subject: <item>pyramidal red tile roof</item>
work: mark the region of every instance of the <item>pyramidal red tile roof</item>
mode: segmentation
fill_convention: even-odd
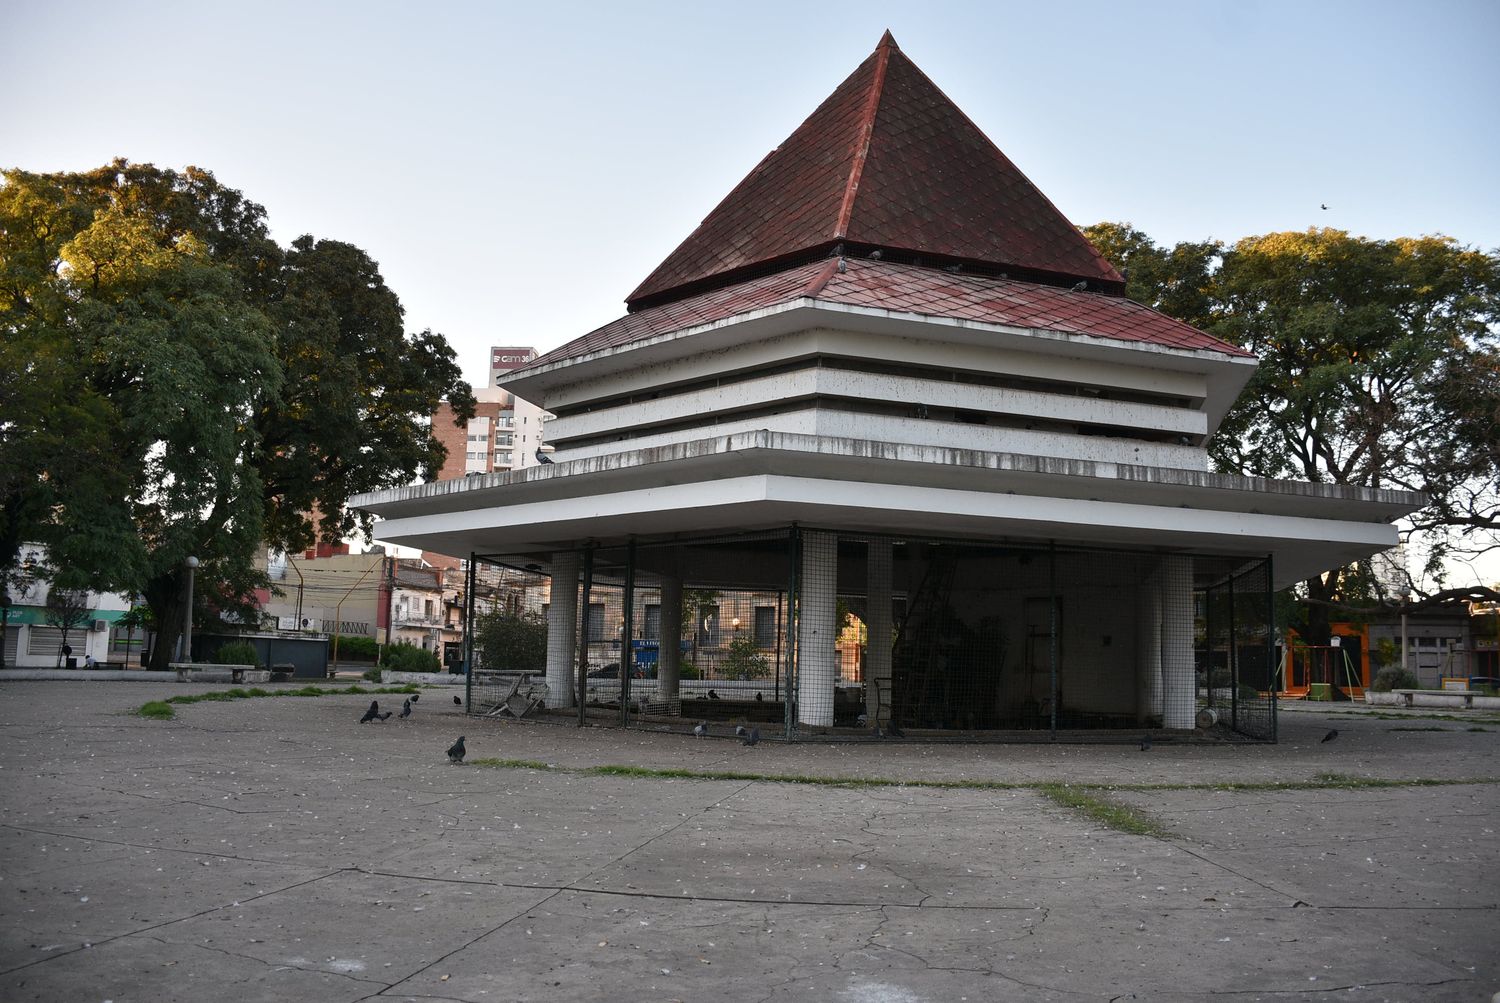
[[[626,300],[632,312],[824,255],[841,242],[857,253],[882,248],[894,259],[936,264],[959,263],[1046,281],[1088,281],[1091,288],[1123,292],[1123,278],[1029,180],[900,49],[888,30],[875,50],[790,137],[768,155],[749,174]]]
[[[969,321],[1083,337],[1158,345],[1171,348],[1213,352],[1232,357],[1254,358],[1250,353],[1131,300],[1102,293],[1079,291],[1041,283],[960,273],[881,260],[830,257],[634,312],[537,358],[531,367],[561,362],[798,301],[889,311],[901,315]]]

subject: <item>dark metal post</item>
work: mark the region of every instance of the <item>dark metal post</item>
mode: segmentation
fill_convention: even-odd
[[[632,537],[627,544],[624,573],[622,605],[621,652],[619,661],[621,684],[620,722],[623,727],[628,724],[628,711],[634,662],[632,649],[634,576],[636,553],[636,542]]]
[[[1056,544],[1054,540],[1049,542],[1049,599],[1050,635],[1050,721],[1051,739],[1056,740],[1058,710],[1059,670],[1059,619],[1058,612],[1059,600],[1056,589]]]
[[[589,612],[593,575],[593,562],[594,546],[590,544],[584,548],[583,563],[583,580],[578,619],[581,623],[581,628],[577,630],[578,642],[577,699],[577,723],[581,728],[586,722],[587,658],[589,623]]]
[[[1237,621],[1235,605],[1235,576],[1231,573],[1227,579],[1228,596],[1227,600],[1229,621],[1228,630],[1228,652],[1227,659],[1230,671],[1230,696],[1231,726],[1235,731],[1239,732],[1238,707],[1239,667],[1237,644]]]
[[[800,582],[801,535],[799,527],[794,523],[790,531],[788,545],[790,558],[789,581],[787,595],[787,630],[788,634],[785,696],[783,700],[785,736],[789,739],[794,736],[796,729],[794,706],[799,638],[797,632],[799,620],[798,606]]]
[[[472,714],[473,680],[473,641],[476,571],[475,566],[475,554],[471,551],[467,564],[465,580],[465,620],[463,650],[463,665],[465,676],[465,710]]]
[[[1275,606],[1274,600],[1272,555],[1268,553],[1265,562],[1265,595],[1267,607],[1267,667],[1271,666],[1275,651],[1276,633]],[[1268,688],[1270,704],[1270,740],[1274,743],[1278,741],[1277,699],[1278,688],[1275,684],[1276,674],[1272,669],[1271,676],[1271,683]]]

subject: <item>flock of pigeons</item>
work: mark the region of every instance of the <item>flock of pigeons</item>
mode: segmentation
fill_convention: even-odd
[[[758,744],[761,737],[758,727],[747,728],[743,725],[735,725],[734,734],[742,740],[742,744],[749,746],[754,746]],[[709,722],[704,720],[694,727],[693,734],[699,738],[706,738],[710,736],[710,729]]]
[[[360,725],[373,721],[382,722],[390,718],[394,712],[390,711],[381,712],[378,700],[372,700],[369,707],[359,721]],[[450,763],[461,763],[466,753],[463,735],[446,751]],[[412,704],[420,701],[420,693],[414,693],[408,698],[403,700],[403,706],[397,720],[403,720],[412,716]],[[463,702],[461,697],[454,695],[452,698],[455,705],[462,707]]]

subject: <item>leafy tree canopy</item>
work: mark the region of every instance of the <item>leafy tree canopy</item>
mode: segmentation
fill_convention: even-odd
[[[1449,555],[1484,552],[1500,545],[1500,257],[1439,236],[1377,241],[1326,228],[1248,237],[1228,247],[1214,241],[1162,247],[1127,223],[1101,223],[1082,231],[1127,277],[1127,295],[1258,355],[1258,370],[1208,446],[1215,465],[1224,472],[1423,492],[1429,500],[1404,529],[1422,536],[1430,561],[1422,579],[1443,586],[1442,563]],[[1363,566],[1305,582],[1303,597],[1325,606],[1380,598],[1380,577]]]
[[[294,549],[367,527],[345,504],[352,494],[432,476],[445,455],[426,423],[440,399],[449,398],[460,422],[473,415],[473,398],[443,337],[405,332],[399,302],[367,254],[348,244],[303,237],[284,250],[270,238],[263,209],[198,167],[179,172],[119,160],[93,172],[48,174],[6,170],[0,188],[0,568],[12,574],[23,541],[46,542],[60,583],[139,592],[162,630],[153,661],[164,663],[181,622],[185,557],[201,559],[196,588],[203,609],[234,610],[260,583],[252,562],[263,545]]]

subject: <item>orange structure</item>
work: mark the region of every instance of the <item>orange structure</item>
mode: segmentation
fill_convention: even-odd
[[[1288,629],[1280,675],[1280,695],[1284,698],[1305,698],[1320,693],[1313,688],[1327,686],[1328,699],[1361,699],[1372,677],[1368,626],[1363,624],[1335,623],[1330,626],[1334,643],[1326,646],[1305,644],[1294,629]]]

